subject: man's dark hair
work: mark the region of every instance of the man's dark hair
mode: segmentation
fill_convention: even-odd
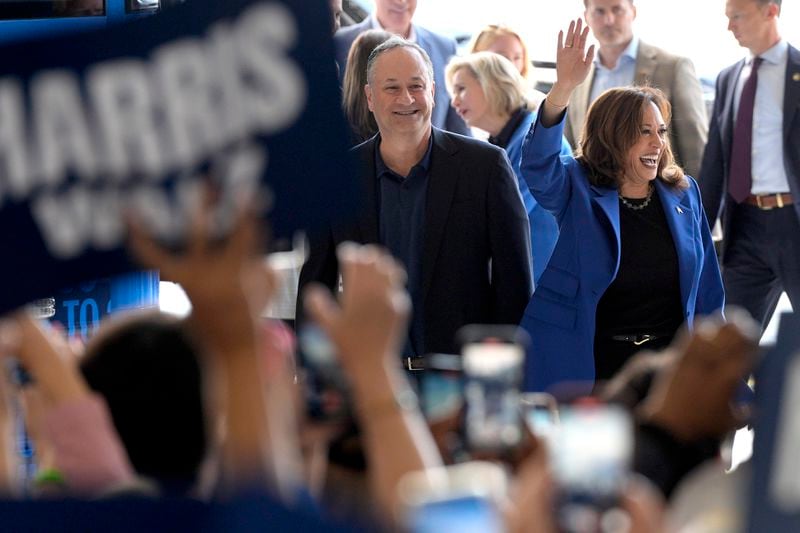
[[[206,430],[204,418],[201,372],[195,347],[177,320],[160,314],[147,314],[124,320],[90,341],[81,369],[90,388],[104,397],[110,410],[114,425],[137,473],[155,479],[166,493],[184,494],[194,486],[200,466],[206,454]]]
[[[367,82],[371,83],[373,79],[374,65],[378,58],[384,53],[397,48],[407,48],[414,49],[421,57],[425,64],[430,83],[434,83],[434,71],[432,62],[427,52],[422,47],[415,43],[398,36],[394,36],[375,47],[369,55],[367,62]]]

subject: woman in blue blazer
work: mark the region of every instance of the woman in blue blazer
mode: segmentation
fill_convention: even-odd
[[[528,97],[529,91],[527,83],[513,64],[503,56],[490,52],[477,52],[466,56],[452,58],[446,69],[445,77],[451,96],[451,104],[470,127],[479,128],[490,133],[489,142],[505,149],[516,175],[521,196],[529,218],[534,284],[538,281],[551,255],[558,236],[558,226],[553,215],[538,205],[523,178],[520,169],[523,142],[527,133],[537,116],[533,104]],[[566,139],[562,137],[561,154],[571,157],[572,151]]]
[[[585,51],[587,31],[579,20],[571,23],[565,37],[560,31],[557,55],[557,78],[523,147],[521,171],[537,202],[555,216],[561,233],[551,258],[528,305],[521,324],[533,340],[526,357],[525,390],[544,390],[562,382],[582,382],[578,389],[588,392],[596,381],[608,379],[639,349],[665,347],[684,322],[690,327],[696,315],[720,313],[725,301],[718,264],[696,182],[676,165],[668,141],[669,104],[659,90],[643,87],[611,89],[598,98],[588,113],[578,158],[561,158],[561,141],[567,105],[574,88],[585,80],[594,55],[594,46]]]

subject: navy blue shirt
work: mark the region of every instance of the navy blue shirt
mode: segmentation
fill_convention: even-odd
[[[384,162],[380,153],[380,142],[375,144],[375,162],[378,197],[379,240],[404,266],[408,275],[408,290],[411,297],[413,307],[408,339],[402,355],[408,357],[424,356],[424,330],[422,294],[422,250],[424,239],[424,224],[427,186],[430,167],[432,140],[431,135],[427,150],[420,161],[412,168],[407,176],[400,176],[389,168]]]

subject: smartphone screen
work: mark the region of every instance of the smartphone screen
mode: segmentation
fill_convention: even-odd
[[[340,366],[334,347],[323,331],[313,324],[306,324],[301,329],[298,335],[298,358],[300,365],[298,373],[304,392],[307,416],[312,420],[321,421],[341,421],[347,419],[350,413],[345,376]]]
[[[407,473],[398,484],[398,495],[403,507],[405,530],[416,533],[491,533],[504,531],[503,522],[498,503],[507,498],[508,478],[506,471],[497,464],[480,461],[470,461],[449,466]]]
[[[628,476],[632,459],[633,443],[632,424],[629,413],[620,407],[598,404],[565,406],[559,410],[560,423],[553,435],[551,454],[554,474],[559,488],[558,520],[565,531],[597,530],[605,512],[617,506],[620,495]]]
[[[528,429],[533,435],[546,440],[551,438],[558,424],[559,419],[558,406],[556,399],[551,395],[547,393],[523,393],[520,397],[520,408],[526,425]]]
[[[487,498],[476,495],[465,495],[458,497],[427,502],[416,506],[411,512],[409,519],[409,530],[413,533],[490,533],[503,531],[503,523],[495,505]]]
[[[491,341],[472,343],[464,345],[462,352],[465,375],[464,395],[466,404],[465,421],[464,427],[467,445],[471,450],[492,451],[501,451],[516,447],[523,438],[522,418],[519,411],[519,390],[524,352],[522,346],[513,342]]]
[[[464,402],[463,395],[463,372],[461,356],[453,354],[432,354],[426,357],[425,370],[420,376],[420,397],[423,414],[430,423],[454,417],[461,411]]]

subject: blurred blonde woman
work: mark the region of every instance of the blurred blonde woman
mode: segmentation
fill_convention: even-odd
[[[528,79],[532,71],[528,49],[524,41],[519,34],[507,26],[492,24],[480,31],[473,41],[470,52],[474,53],[483,51],[494,52],[508,59],[519,71],[523,78]]]
[[[558,229],[554,216],[539,207],[521,176],[520,167],[522,145],[528,131],[537,117],[530,99],[527,85],[520,73],[508,59],[496,53],[488,52],[479,52],[466,56],[452,58],[445,71],[446,84],[451,96],[451,105],[468,125],[488,132],[490,143],[505,149],[517,177],[519,187],[529,218],[533,259],[534,283],[538,279],[549,259],[558,236]],[[561,153],[568,156],[572,155],[569,144],[563,139]]]

